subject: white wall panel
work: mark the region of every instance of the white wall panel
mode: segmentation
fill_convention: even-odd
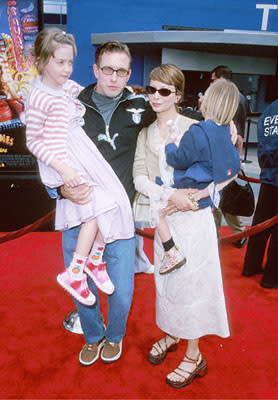
[[[275,75],[276,71],[276,61],[275,57],[271,58],[263,57],[254,57],[235,55],[220,54],[196,51],[191,51],[175,49],[170,49],[164,48],[162,51],[162,63],[170,62],[175,64],[183,70],[204,71],[211,71],[216,65],[228,65],[231,70],[235,73],[261,75]]]

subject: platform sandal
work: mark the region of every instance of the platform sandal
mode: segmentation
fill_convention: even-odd
[[[175,337],[168,334],[165,336],[153,345],[151,350],[148,355],[148,360],[153,364],[157,365],[163,362],[165,359],[168,352],[172,352],[176,350],[178,346],[178,343],[180,339]],[[172,338],[171,339],[175,341],[170,343],[169,344],[169,339],[167,344],[167,338]],[[153,355],[152,353],[153,349],[157,352],[157,355]]]
[[[166,377],[166,381],[171,387],[176,388],[182,388],[192,383],[195,378],[199,377],[203,377],[207,372],[207,364],[205,359],[203,359],[200,352],[197,359],[193,359],[187,356],[185,356],[183,360],[177,368],[170,374]],[[195,364],[195,370],[191,371],[184,370],[186,362],[188,364]],[[174,373],[177,376],[183,378],[180,380],[170,379],[169,376]]]

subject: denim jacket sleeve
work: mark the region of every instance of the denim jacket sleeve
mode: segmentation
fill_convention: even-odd
[[[45,186],[45,188],[50,198],[55,199],[61,199],[61,197],[58,192],[57,188],[52,188]]]

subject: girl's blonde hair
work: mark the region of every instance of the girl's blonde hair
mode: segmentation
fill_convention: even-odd
[[[174,86],[176,90],[176,94],[181,96],[181,100],[184,94],[185,80],[183,73],[176,65],[168,63],[164,64],[162,64],[151,71],[149,78],[149,80],[154,80],[170,85]]]
[[[46,28],[39,32],[31,49],[31,53],[35,60],[36,66],[39,74],[42,74],[44,68],[55,51],[60,45],[72,45],[74,57],[76,54],[76,46],[75,41],[73,35],[67,33],[58,28],[52,28]]]
[[[211,119],[217,123],[223,125],[228,125],[233,119],[238,107],[239,101],[239,90],[233,82],[220,78],[210,85],[206,91],[200,109],[203,115],[207,119]]]

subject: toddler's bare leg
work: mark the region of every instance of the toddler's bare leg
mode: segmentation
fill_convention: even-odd
[[[96,219],[95,218],[83,223],[81,227],[77,242],[77,244],[75,252],[80,255],[86,257],[84,256],[88,256],[89,253],[96,238],[96,236],[98,232],[98,227]]]

